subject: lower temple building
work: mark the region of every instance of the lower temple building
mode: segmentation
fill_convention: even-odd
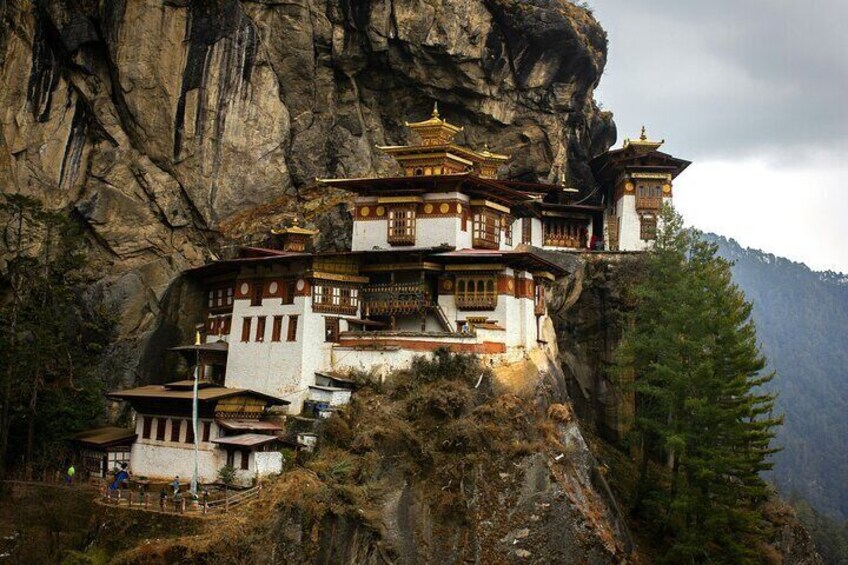
[[[453,352],[476,354],[491,365],[516,362],[555,339],[545,300],[550,285],[564,270],[540,251],[637,251],[649,248],[655,237],[660,207],[671,199],[671,182],[689,163],[657,151],[661,143],[642,137],[591,162],[600,185],[580,188],[497,179],[497,170],[509,157],[458,145],[452,140],[462,130],[440,118],[436,109],[429,120],[407,125],[422,138],[418,145],[381,147],[397,160],[403,176],[353,179],[318,179],[323,184],[351,192],[353,222],[350,252],[310,253],[313,231],[294,224],[274,232],[267,247],[242,247],[234,257],[192,269],[185,274],[202,289],[204,315],[199,343],[175,347],[198,369],[201,428],[196,437],[190,429],[192,380],[111,393],[110,398],[129,402],[137,415],[129,466],[136,475],[163,476],[190,475],[195,442],[201,454],[202,478],[209,480],[221,466],[229,464],[245,476],[278,472],[281,426],[272,419],[275,414],[327,414],[351,396],[344,376],[354,370],[383,375],[409,366],[414,357],[445,348]]]

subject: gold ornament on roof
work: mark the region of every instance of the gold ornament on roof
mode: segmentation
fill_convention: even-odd
[[[623,144],[623,148],[631,147],[641,152],[646,153],[656,150],[664,143],[664,140],[656,141],[649,140],[646,132],[646,128],[643,124],[639,138],[638,140],[633,140],[626,138]]]

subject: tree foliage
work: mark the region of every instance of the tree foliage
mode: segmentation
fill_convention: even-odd
[[[645,275],[634,290],[636,308],[618,352],[617,371],[635,375],[636,413],[634,435],[641,452],[641,472],[633,498],[633,512],[657,525],[657,534],[668,541],[665,560],[677,563],[718,562],[742,563],[756,560],[752,541],[765,535],[757,505],[769,494],[760,473],[770,468],[769,456],[776,451],[769,444],[781,419],[772,416],[774,397],[760,388],[774,376],[763,372],[766,362],[758,350],[755,327],[750,318],[751,305],[731,280],[730,263],[715,256],[716,248],[693,231],[683,229],[680,216],[668,207],[663,211],[656,245],[645,257]],[[662,464],[662,473],[648,472],[652,462]]]
[[[62,463],[54,460],[62,453],[63,440],[70,434],[92,425],[102,414],[101,380],[95,373],[95,368],[105,348],[114,338],[115,321],[112,309],[99,300],[86,300],[87,283],[82,274],[85,265],[84,240],[74,224],[63,214],[46,211],[39,201],[22,195],[4,195],[0,207],[5,268],[0,276],[5,299],[0,310],[0,365],[0,472],[21,460],[29,473],[37,460],[52,465]]]

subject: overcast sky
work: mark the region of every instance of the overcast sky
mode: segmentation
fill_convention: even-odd
[[[848,60],[848,0],[590,0],[589,4],[608,33],[609,51],[607,67],[595,99],[614,112],[620,142],[626,137],[636,137],[643,122],[651,139],[666,139],[663,150],[694,162],[675,182],[675,204],[690,225],[736,239],[741,244],[807,263],[812,269],[848,271]]]

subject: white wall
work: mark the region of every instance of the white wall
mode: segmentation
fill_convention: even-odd
[[[130,468],[131,472],[136,476],[173,479],[175,475],[179,475],[182,481],[189,481],[193,473],[194,465],[194,443],[184,443],[190,419],[181,418],[180,442],[171,442],[172,417],[166,416],[138,415],[136,419],[136,431],[138,438],[132,446]],[[216,447],[211,441],[219,436],[220,430],[214,420],[200,419],[197,438],[202,439],[203,422],[211,422],[209,443],[201,441],[198,447],[198,471],[201,482],[211,482],[217,478],[217,471],[224,463],[220,462]],[[166,418],[165,441],[156,440],[157,425],[156,418]],[[151,429],[151,438],[143,439],[143,417],[153,418]]]
[[[256,452],[252,454],[251,468],[261,476],[278,473],[282,472],[283,464],[283,454],[279,451],[271,451],[267,452]]]
[[[617,214],[620,218],[619,237],[619,250],[623,251],[644,250],[647,246],[645,241],[641,240],[640,235],[640,218],[636,211],[636,198],[635,194],[624,194],[618,201],[616,207]]]
[[[543,225],[541,219],[535,218],[531,218],[531,245],[538,247],[543,247],[544,240],[543,235]]]
[[[292,305],[283,305],[280,298],[265,298],[260,306],[251,306],[249,299],[235,299],[227,362],[226,387],[245,388],[284,398],[301,389],[305,336],[310,324],[311,313],[310,297],[296,296]],[[274,315],[284,315],[280,342],[271,341]],[[286,341],[290,315],[298,315],[297,339],[293,342]],[[264,342],[256,342],[257,316],[266,316]],[[248,343],[240,341],[244,317],[252,317],[251,329]],[[320,334],[323,343],[323,327]]]

